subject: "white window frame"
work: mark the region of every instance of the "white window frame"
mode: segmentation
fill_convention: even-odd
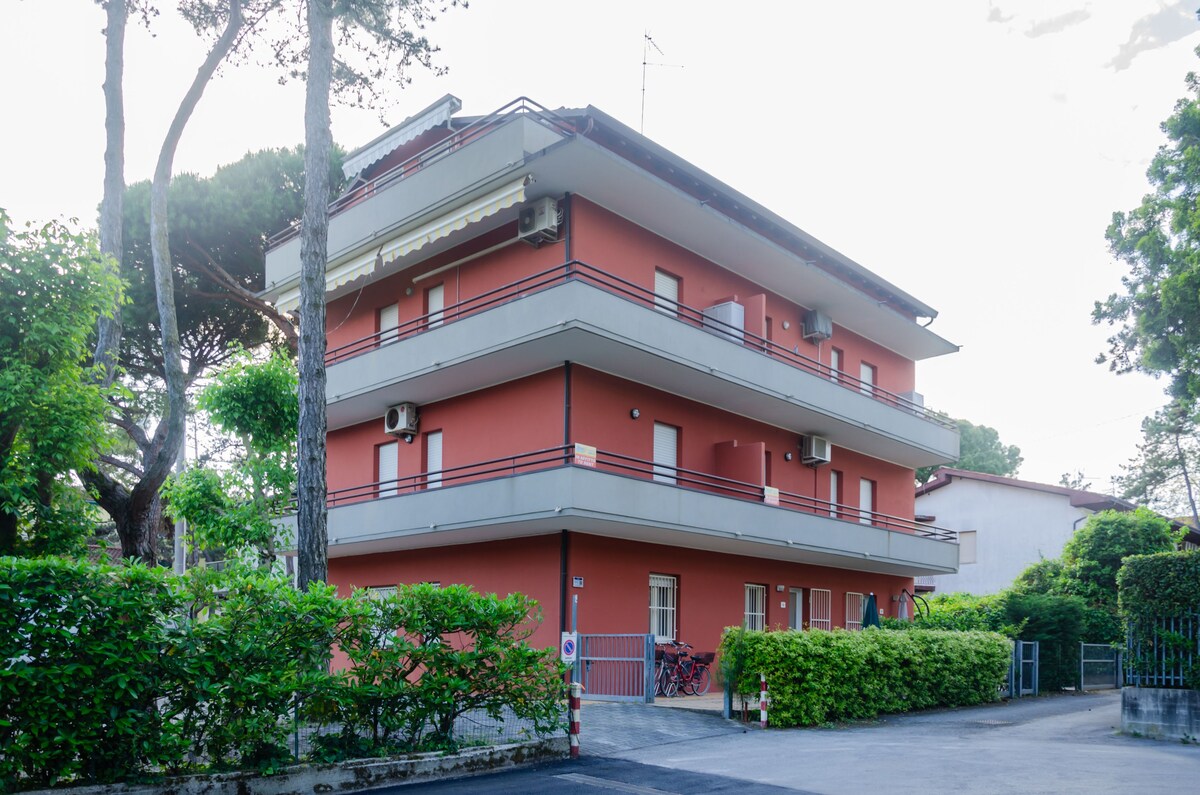
[[[860,592],[846,592],[845,597],[846,608],[845,621],[845,629],[852,631],[861,631],[863,627],[863,621],[865,605],[864,595]]]
[[[831,591],[827,589],[809,589],[809,629],[817,629],[828,630],[832,629],[831,612]]]
[[[764,631],[766,627],[766,585],[747,583],[744,586],[744,620],[743,625],[747,630]]]
[[[681,280],[680,278],[664,271],[659,269],[655,269],[654,279],[655,309],[662,312],[675,316],[679,314],[678,304]]]
[[[804,607],[804,600],[803,589],[799,588],[790,588],[788,592],[789,598],[789,629],[795,630],[799,630],[803,629],[805,612]]]
[[[379,340],[381,344],[395,341],[398,337],[399,315],[399,303],[395,303],[382,307],[378,311],[379,333]]]
[[[665,423],[655,422],[653,426],[653,480],[662,483],[677,484],[678,450],[680,431],[678,427]]]
[[[665,643],[676,639],[677,631],[677,612],[678,582],[677,577],[671,575],[649,574],[649,631],[654,634],[657,643]]]
[[[429,287],[426,292],[427,316],[428,314],[427,327],[432,329],[443,324],[444,320],[444,311],[445,304],[444,283]]]
[[[841,349],[835,347],[831,347],[830,360],[830,380],[835,382],[839,381],[841,371],[843,362],[842,361],[843,353]]]
[[[877,367],[866,362],[861,362],[859,379],[860,383],[860,391],[865,395],[870,396],[874,396],[874,388],[876,384],[877,376]]]
[[[438,488],[442,486],[442,474],[444,457],[443,434],[441,430],[428,432],[424,436],[426,471],[426,489]]]
[[[376,464],[378,475],[378,497],[394,496],[398,493],[398,462],[399,442],[390,442],[376,446]],[[389,482],[391,485],[382,485]]]
[[[836,519],[839,518],[839,509],[838,507],[840,502],[838,498],[839,484],[841,477],[840,471],[830,469],[830,476],[829,501],[830,504],[829,511],[829,516]]]
[[[876,482],[866,478],[860,478],[859,501],[859,523],[869,525],[873,523],[873,515],[875,511]]]

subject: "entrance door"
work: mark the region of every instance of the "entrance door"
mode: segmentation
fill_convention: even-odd
[[[789,588],[788,611],[788,628],[794,630],[799,630],[803,628],[803,591],[799,588]]]

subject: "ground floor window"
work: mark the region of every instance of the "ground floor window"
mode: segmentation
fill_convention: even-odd
[[[760,631],[765,630],[766,585],[745,584],[744,615],[744,625],[746,629]]]
[[[666,575],[651,574],[649,578],[649,631],[656,636],[656,642],[663,643],[676,639],[677,577]]]
[[[809,612],[809,625],[811,629],[819,629],[828,630],[832,629],[831,616],[831,591],[827,589],[811,589],[809,595],[810,599]]]
[[[845,628],[852,631],[861,630],[863,625],[864,609],[863,602],[864,604],[863,594],[855,592],[847,592],[845,596],[846,601]]]

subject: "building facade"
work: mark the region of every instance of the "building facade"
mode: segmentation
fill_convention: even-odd
[[[554,645],[577,596],[580,632],[653,633],[711,650],[726,625],[853,627],[861,620],[861,599],[872,591],[889,614],[915,576],[953,572],[959,563],[954,534],[914,523],[913,468],[956,458],[959,443],[953,423],[925,409],[915,389],[915,361],[957,350],[925,327],[934,310],[595,108],[550,111],[523,99],[484,117],[460,117],[458,100],[448,96],[354,153],[345,161],[350,188],[331,208],[327,276],[328,368],[329,576],[341,592],[415,582],[467,583],[484,592],[525,592],[540,601],[544,622],[534,641]],[[299,242],[292,229],[273,238],[267,257],[267,296],[287,311],[298,305]]]

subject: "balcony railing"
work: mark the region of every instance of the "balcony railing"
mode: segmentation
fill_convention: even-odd
[[[577,445],[567,445],[496,458],[434,472],[427,472],[330,491],[327,497],[327,507],[333,508],[374,499],[394,497],[565,466],[575,466],[642,479],[650,479],[668,486],[710,493],[751,502],[766,503],[775,507],[847,521],[957,544],[957,535],[954,531],[875,511],[868,511],[801,494],[768,488],[764,486],[679,467],[667,466],[643,459],[608,451],[595,450],[594,458],[580,459]]]
[[[695,327],[702,328],[732,344],[736,344],[828,380],[885,404],[914,414],[929,422],[952,430],[958,428],[953,420],[907,398],[860,379],[758,335],[705,315],[702,310],[665,298],[638,284],[579,260],[572,260],[471,297],[437,311],[408,320],[393,328],[385,329],[329,350],[325,360],[327,366],[367,353],[384,345],[403,340],[441,325],[471,316],[524,297],[533,293],[572,281],[581,281]]]
[[[526,97],[520,97],[491,113],[479,118],[374,178],[368,183],[356,187],[329,204],[328,213],[331,218],[351,207],[395,185],[441,157],[487,135],[498,127],[499,123],[511,116],[523,115],[566,135],[574,135],[575,127],[565,119]],[[298,220],[269,238],[266,245],[267,251],[297,236],[300,226]]]

